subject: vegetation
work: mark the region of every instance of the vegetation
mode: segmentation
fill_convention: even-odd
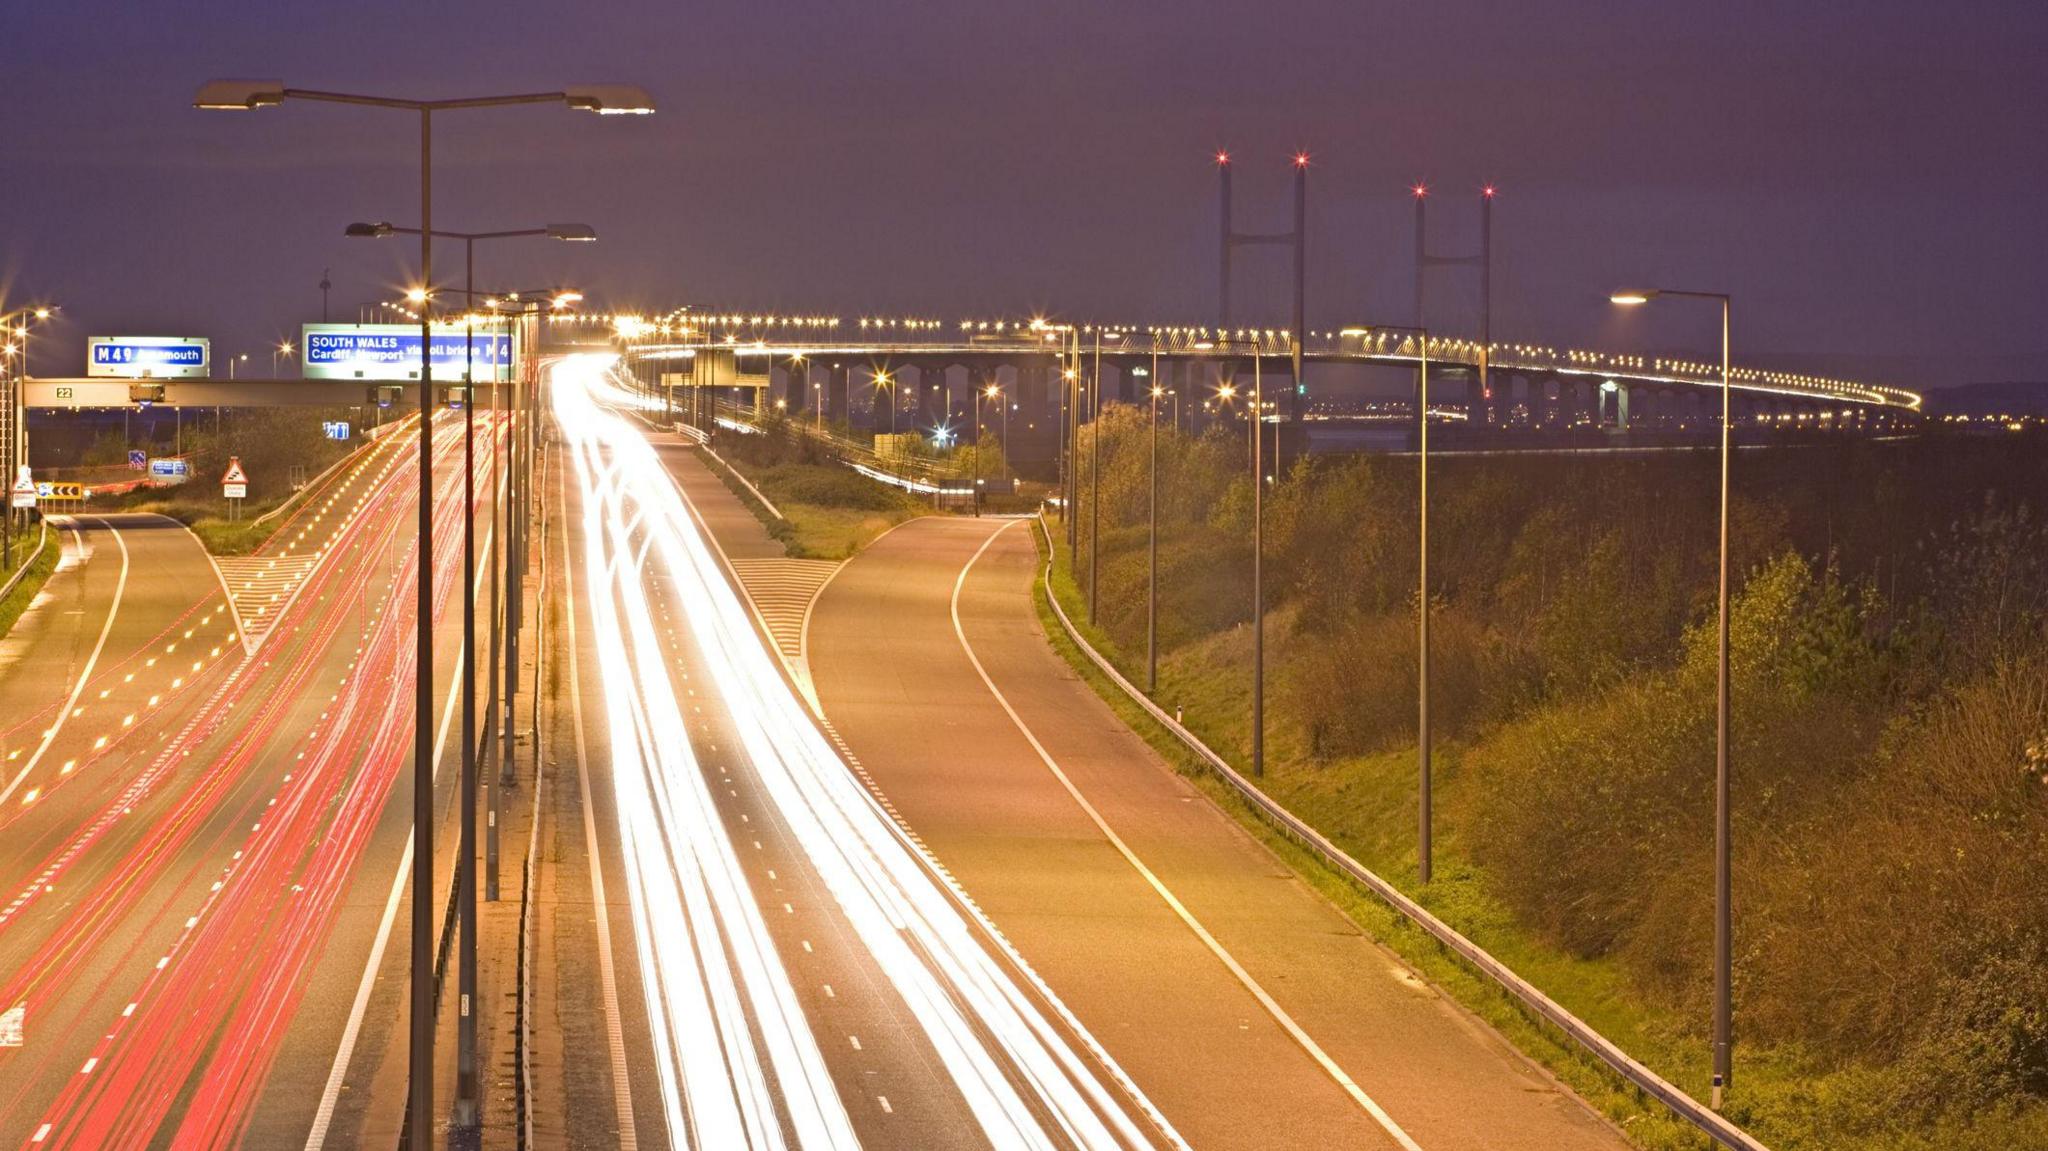
[[[214,555],[246,555],[258,548],[287,517],[282,515],[260,524],[255,521],[292,497],[295,466],[308,482],[344,456],[361,440],[347,443],[325,439],[321,423],[333,419],[353,419],[354,409],[235,409],[223,422],[194,418],[180,435],[192,478],[174,487],[140,488],[126,495],[94,498],[93,507],[104,510],[153,511],[187,523]],[[238,458],[249,478],[250,497],[242,501],[236,520],[229,520],[229,505],[221,495],[220,479],[231,457]],[[119,435],[100,436],[81,456],[82,467],[102,467],[124,464],[129,444]]]
[[[1738,1075],[1730,1113],[1778,1148],[2048,1147],[2048,524],[2048,455],[2040,442],[1930,439],[1845,443],[1741,453],[1732,519]],[[1416,461],[1382,456],[1303,460],[1267,491],[1268,791],[1683,1087],[1704,1097],[1710,1000],[1716,458],[1709,452],[1644,457],[1467,457],[1432,462],[1431,608],[1437,795],[1436,880],[1420,891],[1415,875]],[[1248,759],[1250,494],[1241,429],[1193,439],[1161,431],[1160,698],[1225,755]],[[1101,423],[1104,497],[1096,630],[1108,655],[1138,672],[1145,647],[1146,430],[1142,411],[1113,407]],[[1691,1145],[1628,1099],[1592,1092],[1649,1145]],[[1077,566],[1055,584],[1082,615],[1091,557],[1082,531]]]
[[[756,511],[793,557],[843,560],[895,524],[930,511],[930,504],[908,493],[867,478],[830,459],[816,442],[796,433],[782,419],[770,419],[756,435],[720,435],[716,447],[719,455],[773,502],[784,518],[778,519],[767,512],[744,486],[727,481],[735,492]]]
[[[27,568],[21,579],[0,601],[0,637],[4,637],[38,594],[49,577],[55,571],[62,549],[62,542],[56,529],[50,529],[40,553],[36,553],[37,540],[42,528],[38,527],[15,535],[16,563]],[[0,570],[0,586],[14,576],[16,569]],[[36,554],[33,562],[27,562],[30,554]]]

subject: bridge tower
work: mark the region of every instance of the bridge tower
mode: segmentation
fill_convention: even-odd
[[[1479,269],[1480,295],[1478,394],[1475,402],[1468,402],[1468,409],[1486,411],[1492,395],[1490,373],[1491,257],[1491,211],[1497,188],[1486,185],[1480,194],[1480,241],[1477,253],[1463,256],[1434,255],[1428,248],[1426,222],[1428,187],[1422,183],[1412,187],[1415,203],[1414,248],[1415,252],[1414,289],[1415,309],[1413,323],[1418,328],[1426,326],[1426,270],[1431,267],[1452,266],[1471,266]]]
[[[1293,247],[1294,285],[1291,342],[1292,384],[1289,413],[1297,423],[1302,417],[1306,402],[1306,389],[1302,374],[1302,354],[1305,337],[1305,297],[1306,181],[1310,158],[1305,151],[1293,155],[1294,183],[1294,225],[1292,231],[1275,233],[1242,233],[1235,231],[1233,222],[1231,158],[1226,150],[1215,154],[1219,174],[1220,206],[1220,259],[1218,328],[1227,334],[1232,326],[1232,252],[1238,246],[1287,244]]]

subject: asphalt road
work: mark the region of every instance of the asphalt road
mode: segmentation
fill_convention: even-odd
[[[1625,1148],[1628,1142],[1581,1102],[1380,948],[1162,761],[1053,653],[1037,622],[1029,591],[1036,558],[1029,522],[932,517],[901,525],[843,568],[814,605],[806,651],[824,712],[896,809],[1194,1147]]]
[[[608,891],[598,905],[613,964],[607,973],[601,943],[557,911],[540,993],[566,1027],[572,1004],[613,999],[629,1100],[604,1098],[606,1025],[581,1020],[580,1048],[563,1051],[562,1094],[560,1109],[614,1129],[629,1123],[637,1145],[862,1147],[1138,1147],[1175,1145],[1142,1100],[976,920],[971,907],[886,815],[809,716],[729,583],[726,547],[758,559],[780,550],[675,437],[654,433],[603,405],[623,400],[592,372],[556,376],[556,409],[564,444],[562,507],[568,617],[574,624],[570,723],[580,739],[591,821],[582,857],[550,868],[588,876],[594,861]],[[571,986],[578,973],[596,973],[596,993]]]
[[[336,476],[280,528],[270,555],[320,555],[254,655],[242,648],[235,611],[195,538],[159,518],[80,524],[91,558],[50,581],[48,599],[10,638],[0,697],[36,719],[9,732],[6,753],[64,720],[40,755],[25,750],[0,813],[0,893],[12,909],[0,927],[0,999],[24,1009],[24,1044],[0,1050],[0,1141],[35,1147],[305,1145],[345,1031],[373,1040],[392,1022],[350,1012],[406,831],[405,803],[387,803],[402,785],[409,744],[410,654],[409,594],[390,597],[393,578],[406,588],[412,476],[403,438]],[[454,569],[445,531],[436,569],[445,597]],[[350,1097],[367,1112],[399,1109],[363,1088]],[[459,499],[436,499],[445,519],[459,523]],[[455,440],[436,440],[447,478]],[[354,1117],[346,1104],[334,1108],[337,1130]]]

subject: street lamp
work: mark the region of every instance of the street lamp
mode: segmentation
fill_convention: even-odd
[[[1730,673],[1730,574],[1729,529],[1732,410],[1730,359],[1730,297],[1725,293],[1667,289],[1617,290],[1609,299],[1616,305],[1639,306],[1664,296],[1717,301],[1721,316],[1721,399],[1717,624],[1717,705],[1715,803],[1715,912],[1712,1106],[1719,1111],[1732,1076],[1732,951],[1730,785],[1731,678]]]
[[[1265,485],[1262,435],[1258,429],[1264,410],[1262,368],[1264,351],[1260,334],[1254,330],[1249,341],[1203,340],[1196,345],[1199,350],[1229,350],[1249,344],[1253,369],[1253,387],[1249,398],[1251,455],[1253,486],[1253,687],[1252,710],[1252,775],[1262,777],[1264,760],[1263,565],[1263,493]],[[1218,398],[1227,404],[1238,391],[1233,383],[1223,383],[1217,389]]]
[[[894,383],[888,371],[875,372],[873,383],[878,395],[886,389],[889,394],[889,414],[890,434],[894,436],[896,429],[896,399],[894,391]]]
[[[433,820],[432,745],[433,675],[432,644],[432,411],[434,403],[431,366],[432,302],[421,294],[421,334],[418,547],[416,706],[414,752],[414,866],[410,1006],[408,1140],[414,1151],[426,1151],[433,1144],[432,1075],[433,1040],[432,915]],[[432,284],[431,126],[434,112],[552,102],[603,114],[645,114],[654,111],[651,99],[640,88],[623,85],[582,85],[549,92],[425,101],[292,88],[277,80],[212,80],[199,87],[193,106],[213,110],[253,110],[293,99],[367,106],[419,113],[421,160],[421,284]],[[473,1064],[459,1067],[453,1125],[468,1129],[478,1123],[476,1072]],[[461,1004],[465,1022],[473,1013],[472,1002]]]
[[[1429,330],[1424,327],[1387,326],[1373,330],[1385,334],[1404,333],[1415,343],[1418,362],[1418,623],[1418,881],[1426,885],[1431,881],[1433,870],[1433,789],[1432,752],[1433,730],[1430,708],[1431,666],[1430,599],[1428,571],[1429,545],[1429,442]]]
[[[0,330],[9,336],[2,359],[15,359],[14,364],[0,363],[10,387],[0,424],[5,433],[5,442],[0,444],[0,463],[4,463],[4,482],[10,485],[27,460],[24,389],[29,373],[29,320],[47,321],[58,308],[48,305],[28,307],[0,315]],[[0,510],[0,567],[12,570],[12,543],[16,513],[10,503]]]
[[[272,377],[277,378],[280,358],[289,359],[294,355],[294,345],[288,341],[281,341],[271,352],[272,366]]]
[[[474,391],[474,322],[477,291],[474,286],[474,248],[476,241],[545,236],[559,241],[594,242],[598,236],[589,225],[570,223],[523,229],[476,232],[433,230],[433,236],[462,240],[465,248],[465,282],[464,458],[464,526],[462,690],[462,750],[458,828],[460,869],[457,874],[459,923],[458,1000],[474,1005],[477,992],[477,889],[475,860],[478,765],[476,730],[475,640]],[[499,888],[497,785],[494,780],[486,849],[486,899],[497,901]],[[458,1069],[470,1069],[469,1083],[474,1084],[475,1050],[475,1011],[463,1011],[458,1020]],[[351,223],[344,228],[344,237],[380,239],[398,235],[419,235],[422,230],[381,221]],[[407,294],[423,303],[431,294],[425,285]],[[493,409],[497,407],[498,383],[493,342]],[[494,520],[499,512],[495,486],[496,433],[492,439],[494,470]],[[457,1110],[474,1099],[474,1087],[467,1096],[458,1090]],[[489,672],[495,689],[498,670],[495,657]],[[431,359],[431,346],[423,346],[423,365]]]
[[[1149,389],[1150,407],[1149,446],[1148,519],[1147,674],[1146,689],[1148,694],[1156,690],[1157,666],[1157,608],[1158,472],[1157,445],[1159,402],[1163,389],[1155,382]],[[1157,379],[1158,352],[1155,344],[1153,355],[1153,379]]]

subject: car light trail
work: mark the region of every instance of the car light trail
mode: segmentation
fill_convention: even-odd
[[[21,1090],[64,1076],[38,1128],[38,1147],[128,1146],[167,1141],[174,1148],[238,1144],[306,986],[310,966],[326,944],[344,893],[406,757],[411,723],[408,694],[389,689],[394,678],[410,678],[414,658],[409,595],[377,609],[350,665],[317,720],[303,733],[282,728],[294,705],[326,687],[313,682],[345,642],[343,628],[357,622],[354,588],[382,575],[382,547],[365,547],[372,523],[401,522],[410,498],[403,468],[366,503],[380,514],[341,517],[326,548],[338,562],[321,565],[308,577],[308,606],[293,613],[274,658],[238,663],[152,762],[56,859],[59,871],[172,779],[185,785],[169,793],[105,876],[83,889],[33,959],[0,983],[0,998],[25,1003],[33,1020],[40,1001],[80,976],[80,963],[139,914],[181,926],[159,951],[138,955],[149,967],[109,1023],[91,1017],[114,1008],[97,998],[46,1018],[51,1030],[100,1035],[83,1067],[45,1064],[29,1071]],[[407,549],[396,577],[402,582],[423,558],[434,564],[438,606],[445,605],[459,577],[460,467],[449,468],[435,502],[441,532],[432,558]],[[177,910],[148,908],[137,902],[165,877],[204,893]],[[188,756],[233,717],[231,740],[196,774]],[[297,748],[281,780],[242,783]],[[436,436],[440,457],[459,455],[459,434]],[[20,1092],[0,1100],[0,1116],[25,1099]]]
[[[854,1137],[768,932],[685,730],[683,701],[655,624],[650,585],[676,598],[716,688],[709,701],[723,703],[769,802],[824,883],[874,964],[904,1003],[989,1141],[999,1149],[1128,1148],[1185,1144],[1099,1047],[1055,1001],[1060,1023],[998,961],[940,879],[825,740],[779,672],[651,445],[604,403],[634,403],[603,380],[606,357],[576,357],[554,366],[553,410],[576,464],[594,645],[601,663],[621,840],[664,1109],[672,1131],[703,1147],[853,1146]],[[763,1073],[771,1073],[793,1130],[783,1133]]]

